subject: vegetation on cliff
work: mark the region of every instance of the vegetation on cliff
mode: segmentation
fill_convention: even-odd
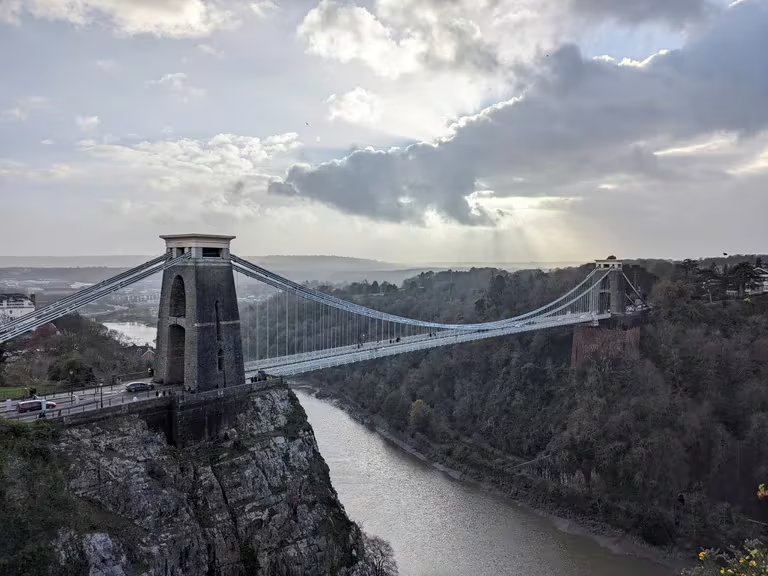
[[[92,521],[87,512],[68,491],[64,460],[54,453],[50,446],[57,436],[56,429],[45,423],[30,425],[0,419],[0,525],[2,529],[0,540],[0,573],[6,576],[25,576],[48,575],[55,562],[55,552],[53,544],[60,530],[86,526]],[[58,568],[55,574],[75,576],[83,572],[84,564],[77,562]]]
[[[305,413],[292,391],[277,386],[244,399],[243,410],[217,440],[180,448],[168,446],[165,436],[134,415],[62,428],[47,422],[22,423],[0,420],[0,574],[11,576],[79,576],[87,573],[116,575],[176,573],[194,576],[209,574],[393,576],[397,573],[390,546],[378,538],[367,536],[346,515],[331,484],[328,469],[319,452]]]

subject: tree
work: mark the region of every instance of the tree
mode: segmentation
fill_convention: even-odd
[[[382,538],[364,533],[363,536],[364,552],[364,556],[355,569],[354,576],[398,576],[398,571],[394,556],[394,552],[390,544]]]
[[[418,399],[412,403],[409,414],[409,424],[421,433],[427,433],[429,426],[429,416],[430,418],[429,407],[420,399]]]
[[[93,368],[85,363],[82,359],[76,356],[57,358],[48,368],[48,379],[55,381],[66,381],[70,383],[82,383],[91,382],[95,380]]]
[[[744,297],[746,287],[751,285],[759,279],[759,277],[751,263],[747,262],[740,262],[731,269],[730,276],[731,282],[736,286],[740,298]]]
[[[658,282],[652,290],[650,298],[653,303],[664,308],[673,308],[681,303],[689,301],[691,296],[691,287],[683,282],[664,279]]]
[[[727,290],[730,283],[730,270],[726,262],[722,267],[713,262],[709,268],[699,269],[697,274],[698,278],[704,285],[709,297],[710,303],[713,299],[713,295],[720,299],[724,300],[727,296]]]
[[[698,269],[698,264],[695,260],[691,259],[685,259],[680,265],[680,267],[683,271],[684,279],[687,283],[694,276]]]

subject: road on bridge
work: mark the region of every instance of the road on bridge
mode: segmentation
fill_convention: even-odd
[[[182,390],[182,386],[158,386],[153,390],[142,392],[126,392],[124,384],[80,389],[73,393],[59,393],[40,397],[56,403],[56,409],[46,410],[48,417],[56,417],[87,412],[106,407],[129,403],[135,401],[143,401],[157,397],[158,393],[174,393]],[[17,413],[17,402],[12,402],[12,407],[9,411],[3,401],[0,412],[0,416],[9,419],[27,422],[37,420],[41,412],[37,411],[21,413]],[[137,379],[131,382],[147,382],[148,379],[141,380]]]

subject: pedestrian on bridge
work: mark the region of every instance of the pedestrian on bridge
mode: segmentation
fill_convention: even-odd
[[[7,411],[11,411],[12,409],[12,401],[10,398],[5,400],[5,410]]]

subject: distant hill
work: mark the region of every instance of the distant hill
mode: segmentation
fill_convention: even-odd
[[[527,268],[556,268],[577,265],[582,263],[550,263],[520,262],[496,263],[486,262],[426,263],[418,265],[399,264],[368,259],[334,256],[304,255],[297,256],[277,255],[245,256],[246,259],[272,271],[296,281],[312,281],[336,283],[345,283],[364,280],[399,284],[406,279],[427,271],[437,272],[451,270],[460,271],[472,268],[498,268],[512,271]],[[97,282],[150,260],[153,256],[141,255],[121,255],[117,256],[71,256],[59,257],[37,256],[0,256],[0,279],[31,280],[51,280],[59,282]]]
[[[129,268],[137,266],[157,256],[158,255],[135,255],[93,256],[85,255],[83,256],[0,256],[0,268]],[[267,256],[246,256],[245,258],[261,265],[297,268],[309,267],[314,268],[327,268],[339,270],[383,270],[401,268],[405,266],[375,260],[334,256],[293,256],[269,255]]]

